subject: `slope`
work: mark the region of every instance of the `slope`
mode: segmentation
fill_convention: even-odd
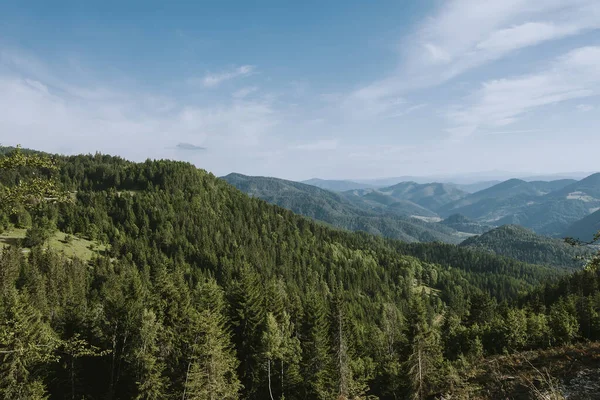
[[[460,214],[453,214],[439,223],[461,232],[464,232],[474,234],[481,234],[491,230],[495,227],[494,226],[481,223],[470,219]]]
[[[458,243],[462,240],[459,235],[450,228],[402,216],[402,204],[392,204],[391,211],[379,204],[373,204],[364,200],[359,196],[343,195],[300,183],[273,178],[244,176],[240,174],[231,174],[221,178],[247,194],[288,209],[294,212],[326,223],[339,228],[355,231],[363,231],[369,233],[412,242],[417,241],[421,242],[440,241],[450,243]],[[416,205],[406,205],[412,209],[421,208]]]
[[[395,199],[400,200],[405,200],[410,201],[428,209],[435,211],[444,205],[461,199],[467,196],[467,192],[463,191],[452,185],[448,184],[438,183],[418,184],[414,182],[403,182],[392,186],[378,189],[382,193],[386,194]]]
[[[51,251],[35,247],[27,258],[15,248],[1,252],[0,319],[2,368],[15,366],[21,370],[19,383],[0,377],[4,393],[36,389],[37,398],[198,398],[211,385],[213,398],[262,399],[272,397],[294,400],[309,398],[407,398],[412,396],[410,374],[414,369],[411,355],[425,346],[424,357],[430,361],[424,395],[434,395],[438,389],[434,381],[444,381],[451,362],[457,359],[461,336],[478,345],[470,347],[494,354],[513,347],[520,349],[537,337],[527,332],[526,341],[514,343],[513,327],[530,326],[528,322],[513,325],[512,308],[495,307],[495,300],[510,299],[540,283],[558,277],[556,270],[443,244],[409,244],[364,234],[334,230],[248,195],[190,164],[160,160],[135,163],[100,155],[60,158],[60,181],[66,190],[77,193],[73,202],[43,204],[31,214],[52,219],[59,230],[109,243],[107,253],[93,260],[92,265],[62,258]],[[487,315],[481,312],[481,306],[490,305]],[[465,346],[465,357],[476,355]],[[440,324],[446,318],[459,324]],[[438,259],[443,266],[424,261]],[[481,323],[469,323],[482,314]]]
[[[596,211],[600,208],[600,172],[577,182],[573,183],[554,191],[530,204],[498,221],[498,224],[514,223],[528,227],[539,233],[551,236],[560,236],[570,225]]]
[[[592,251],[585,248],[574,247],[560,240],[539,235],[528,229],[514,225],[505,225],[478,236],[466,239],[460,246],[514,258],[521,261],[533,264],[551,265],[556,267],[573,268],[581,267],[585,262],[581,259],[591,256]]]
[[[599,210],[575,222],[566,229],[561,235],[563,237],[571,237],[583,241],[587,242],[591,241],[594,237],[596,233],[600,231],[600,210]]]
[[[372,188],[373,186],[368,184],[355,182],[346,180],[327,180],[314,178],[307,180],[301,182],[301,183],[310,185],[318,187],[324,189],[337,192],[341,192],[351,190]]]

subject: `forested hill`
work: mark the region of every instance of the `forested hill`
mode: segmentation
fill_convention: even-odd
[[[570,268],[578,268],[584,265],[585,259],[590,257],[593,251],[584,247],[574,247],[561,240],[539,235],[528,229],[514,225],[505,225],[480,235],[466,239],[460,246],[513,258],[528,263]]]
[[[9,241],[0,256],[0,397],[14,399],[71,398],[138,399],[266,399],[369,399],[424,398],[450,392],[461,384],[462,367],[486,355],[594,338],[597,332],[586,325],[561,292],[546,300],[547,308],[509,306],[498,301],[530,290],[536,284],[557,279],[557,270],[520,263],[447,245],[410,245],[369,235],[334,230],[244,194],[221,180],[184,162],[152,161],[137,164],[105,155],[56,157],[56,166],[35,156],[13,153],[0,159],[1,225],[4,233],[27,229],[25,242]],[[61,253],[48,240],[56,230],[64,234],[61,245],[69,246],[69,240],[88,240],[98,255],[87,261]],[[590,303],[591,310],[597,312],[598,304]]]

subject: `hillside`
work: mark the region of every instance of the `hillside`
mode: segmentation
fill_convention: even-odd
[[[458,213],[462,214],[470,218],[488,221],[493,221],[508,215],[513,214],[519,210],[529,205],[540,201],[539,198],[572,184],[574,180],[562,180],[546,182],[542,181],[527,182],[519,179],[511,179],[478,192],[474,193],[454,202],[447,204],[440,208],[439,213],[447,216]]]
[[[577,248],[567,244],[563,241],[539,235],[528,229],[513,225],[505,225],[478,236],[466,239],[460,246],[476,250],[490,252],[499,255],[513,258],[528,263],[534,264],[549,265],[562,268],[580,268],[585,262],[579,258],[589,258],[593,252],[584,248]]]
[[[344,180],[328,180],[313,178],[300,183],[311,185],[324,189],[336,192],[341,192],[358,189],[364,189],[373,188],[373,186],[368,184]]]
[[[267,399],[270,394],[292,400],[308,398],[405,398],[415,394],[416,381],[423,397],[449,390],[459,358],[473,360],[479,356],[548,345],[537,329],[513,337],[514,317],[524,312],[516,306],[498,306],[499,301],[512,299],[545,281],[552,283],[561,275],[555,270],[443,244],[409,244],[364,234],[334,230],[248,195],[190,164],[162,160],[135,163],[98,154],[91,156],[57,157],[58,171],[55,178],[63,190],[76,194],[71,201],[17,202],[12,210],[2,208],[0,218],[10,224],[28,214],[33,228],[43,222],[54,224],[57,230],[104,244],[107,250],[85,263],[38,246],[26,257],[13,245],[0,253],[2,280],[0,286],[0,390],[2,394],[24,393],[24,398],[192,398],[214,382],[212,397],[221,398]],[[554,304],[567,292],[545,297],[549,311],[531,311],[516,326],[535,326],[528,322],[561,312]],[[427,375],[417,382],[409,372],[415,369],[415,353],[427,361]],[[31,179],[31,169],[8,171],[24,188],[37,182]],[[541,333],[558,337],[563,327],[551,325]],[[17,380],[5,380],[7,367],[19,371]],[[576,317],[564,311],[557,321]],[[592,337],[583,328],[581,337]],[[209,381],[204,371],[213,371]]]
[[[221,178],[242,191],[252,196],[288,209],[294,212],[331,225],[335,227],[355,231],[363,231],[368,233],[411,242],[423,242],[440,241],[448,243],[459,243],[463,238],[455,231],[450,228],[417,220],[409,217],[411,211],[427,215],[432,213],[415,204],[398,202],[393,200],[389,205],[370,201],[359,196],[335,193],[305,184],[273,178],[244,176],[240,174],[231,174]]]
[[[468,193],[459,189],[453,185],[440,183],[418,184],[414,182],[404,182],[391,186],[378,189],[378,191],[398,200],[405,200],[410,201],[430,210],[435,211],[444,205],[466,197]]]
[[[591,241],[596,233],[600,231],[600,210],[599,210],[575,222],[566,229],[560,236],[563,237],[571,237],[582,241],[587,242]]]
[[[492,225],[488,225],[474,221],[460,214],[453,214],[439,223],[442,224],[458,231],[463,232],[474,234],[481,234],[491,230],[495,227]]]

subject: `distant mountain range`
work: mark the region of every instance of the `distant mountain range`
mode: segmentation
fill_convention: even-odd
[[[382,195],[388,202],[376,200],[371,196],[364,197],[352,192],[336,193],[306,184],[274,178],[262,177],[252,177],[239,174],[231,174],[221,178],[245,193],[288,209],[294,212],[326,223],[339,228],[366,232],[403,240],[409,242],[427,242],[438,241],[448,243],[459,243],[468,236],[442,224],[432,223],[410,216],[416,215],[425,219],[437,214],[407,200],[395,199],[387,193]],[[379,193],[368,190],[365,195]]]
[[[388,186],[378,187],[365,183],[346,181],[309,180],[310,184],[263,177],[251,177],[238,174],[231,174],[223,178],[242,191],[298,213],[343,229],[360,230],[412,242],[435,241],[458,243],[471,236],[482,234],[502,225],[518,225],[529,229],[540,235],[560,238],[571,235],[588,241],[600,227],[600,172],[581,179],[536,180],[512,179],[497,183],[489,181],[480,185],[483,189],[470,193],[475,187],[438,182],[426,183],[407,181]]]
[[[469,194],[461,190],[452,185],[439,183],[419,184],[415,182],[403,182],[392,186],[376,189],[366,189],[344,192],[344,195],[349,196],[353,195],[379,203],[388,206],[400,201],[413,203],[426,209],[430,212],[434,212],[442,206],[449,203],[463,198]]]
[[[439,175],[415,176],[400,176],[387,178],[365,179],[353,179],[331,180],[315,178],[303,181],[302,183],[310,184],[325,189],[335,191],[342,191],[367,188],[380,188],[392,186],[404,182],[415,182],[421,184],[436,182],[451,184],[464,191],[472,193],[485,189],[512,178],[518,178],[524,181],[551,181],[567,179],[580,180],[592,174],[592,172],[577,172],[546,174],[517,174],[505,171],[490,171],[478,173]]]

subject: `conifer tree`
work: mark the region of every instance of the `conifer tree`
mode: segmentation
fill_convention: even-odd
[[[262,361],[262,339],[265,326],[266,314],[264,304],[264,299],[261,283],[257,274],[248,267],[248,266],[241,267],[239,278],[232,286],[231,290],[232,318],[233,328],[236,350],[240,361],[239,374],[246,398],[256,398],[262,396],[268,396],[268,389],[266,384],[265,373]]]
[[[238,398],[241,385],[236,373],[238,362],[233,351],[230,336],[225,325],[224,312],[225,306],[224,297],[221,289],[212,279],[201,285],[198,295],[198,305],[200,310],[193,322],[194,345],[190,348],[189,363],[185,384],[183,399],[198,400],[234,400]]]
[[[137,400],[157,400],[166,397],[166,384],[163,376],[164,364],[160,358],[160,336],[162,327],[155,314],[152,310],[144,309],[143,311],[139,336],[139,341],[134,352],[134,362],[138,374],[136,382],[138,393],[136,397]]]
[[[45,399],[45,389],[41,379],[36,373],[39,369],[46,364],[57,361],[54,351],[59,346],[59,341],[52,333],[50,329],[41,319],[40,315],[29,303],[28,296],[18,293],[15,288],[0,298],[0,397],[7,399]]]
[[[302,375],[304,379],[305,393],[305,398],[313,398],[319,400],[325,400],[331,398],[331,360],[328,314],[323,298],[312,291],[307,294],[307,298],[304,310],[304,316],[302,330]]]

